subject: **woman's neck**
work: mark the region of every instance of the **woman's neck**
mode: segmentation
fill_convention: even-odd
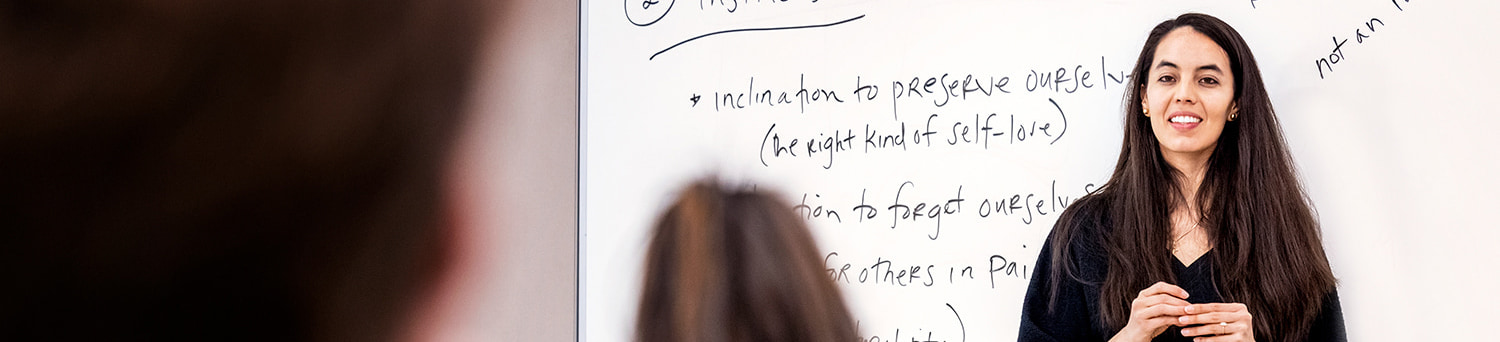
[[[1176,209],[1183,210],[1191,210],[1197,202],[1198,191],[1206,174],[1208,158],[1212,155],[1212,150],[1201,153],[1174,153],[1163,151],[1163,157],[1168,164],[1178,171],[1178,183],[1180,187],[1183,203],[1179,203]]]
[[[1173,204],[1171,217],[1170,232],[1175,237],[1171,244],[1171,253],[1185,265],[1191,265],[1200,257],[1213,247],[1207,233],[1198,228],[1202,225],[1201,207],[1198,200],[1200,187],[1206,175],[1207,165],[1212,149],[1207,152],[1193,154],[1164,152],[1163,157],[1177,172],[1177,183],[1181,192],[1181,200]]]

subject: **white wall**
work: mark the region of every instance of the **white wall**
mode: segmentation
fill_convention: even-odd
[[[1500,234],[1490,214],[1500,203],[1498,116],[1489,100],[1500,92],[1500,74],[1491,61],[1500,50],[1498,6],[1491,2],[1383,1],[1177,1],[1169,2],[1099,1],[666,1],[643,11],[637,2],[588,1],[584,72],[583,331],[587,340],[624,341],[632,324],[647,226],[680,184],[715,171],[735,180],[778,187],[794,198],[843,210],[843,222],[812,220],[821,247],[859,268],[881,258],[910,266],[937,265],[941,277],[953,266],[983,266],[983,256],[1001,255],[1024,266],[1030,264],[1055,215],[1025,224],[1014,216],[980,218],[972,211],[981,199],[1033,194],[1047,198],[1054,179],[1060,196],[1076,197],[1085,184],[1104,181],[1119,148],[1120,88],[1024,91],[1025,75],[1081,65],[1100,83],[1104,73],[1128,69],[1152,25],[1185,11],[1201,11],[1223,18],[1243,34],[1255,53],[1300,171],[1323,223],[1327,250],[1340,286],[1351,340],[1471,340],[1486,336],[1488,314],[1500,301],[1490,260],[1500,259]],[[933,287],[846,282],[842,284],[866,337],[932,332],[949,340],[1013,340],[1025,279],[1001,278],[994,288],[982,277],[980,283],[950,282]],[[1056,123],[1051,100],[1065,109],[1071,124],[1067,137],[1054,144],[1020,143],[991,148],[941,146],[838,154],[832,169],[821,158],[781,157],[762,165],[759,145],[773,123],[782,139],[810,138],[851,127],[863,140],[865,123],[886,131],[903,123],[914,129],[931,113],[940,114],[937,129],[945,140],[954,118],[991,112]],[[891,80],[944,75],[1009,76],[1013,94],[976,98],[942,106],[920,100],[890,103]],[[882,209],[905,180],[916,182],[905,199],[940,203],[964,185],[965,213],[944,218],[941,239],[925,239],[937,231],[933,220],[891,225],[885,209],[875,223],[852,221],[850,209],[864,190]],[[796,90],[800,85],[837,90],[849,102],[714,110],[715,93],[747,92],[751,77],[757,90]],[[653,54],[694,36],[719,30],[829,23],[862,15],[857,21],[816,29],[725,33],[687,42],[652,58]],[[856,102],[850,97],[856,79],[883,87],[877,103]],[[1346,39],[1340,62],[1319,76],[1316,62],[1334,48],[1330,38]],[[654,16],[675,5],[659,23],[633,26],[626,15]],[[969,324],[960,332],[945,304],[955,305]],[[1383,24],[1367,30],[1370,18],[1380,18]],[[697,106],[690,104],[690,95],[704,95]],[[1371,37],[1357,43],[1354,30]],[[739,4],[733,13],[718,4]]]

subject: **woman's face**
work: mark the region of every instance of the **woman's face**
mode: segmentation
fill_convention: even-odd
[[[1233,100],[1233,76],[1226,52],[1208,37],[1185,25],[1172,31],[1160,40],[1148,71],[1142,104],[1149,112],[1152,130],[1160,145],[1164,157],[1175,159],[1182,157],[1206,159],[1213,151],[1231,113],[1238,111]]]

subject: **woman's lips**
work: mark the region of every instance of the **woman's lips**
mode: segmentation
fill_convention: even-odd
[[[1179,131],[1187,131],[1196,128],[1203,120],[1201,116],[1190,112],[1176,112],[1168,116],[1168,123],[1175,129]]]

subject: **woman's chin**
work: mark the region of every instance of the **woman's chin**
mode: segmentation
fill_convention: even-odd
[[[1174,142],[1162,144],[1162,153],[1165,155],[1191,155],[1208,154],[1212,152],[1214,145],[1215,144],[1195,141],[1174,141]]]

